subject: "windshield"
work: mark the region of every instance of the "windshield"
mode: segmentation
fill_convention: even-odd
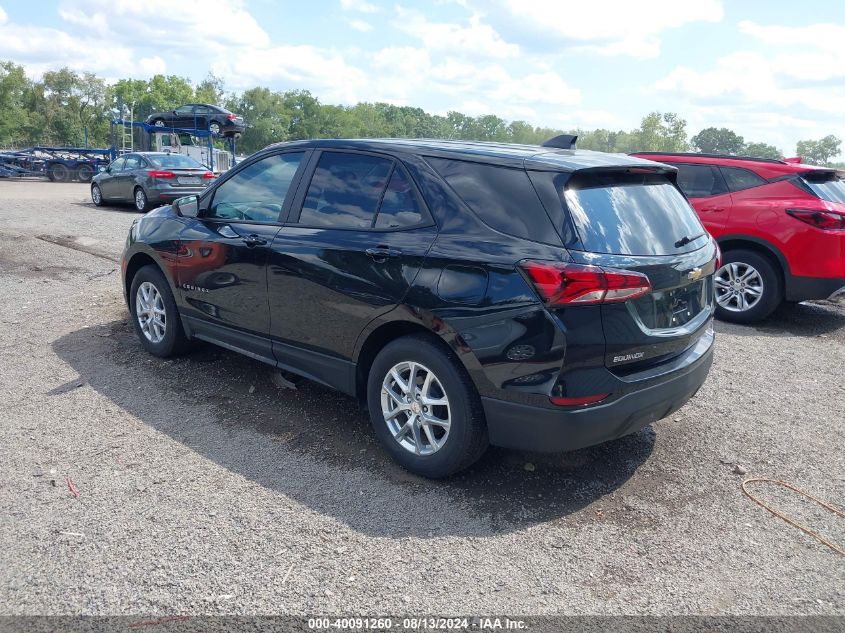
[[[205,169],[205,167],[192,158],[181,154],[169,154],[167,155],[160,155],[148,156],[148,158],[153,165],[159,168],[182,169]]]
[[[585,250],[590,252],[629,255],[669,255],[696,250],[704,245],[707,233],[696,214],[680,191],[663,175],[618,174],[573,178],[564,191],[565,202]]]
[[[837,177],[831,177],[821,180],[817,178],[805,177],[801,179],[812,191],[817,196],[821,199],[827,201],[841,203],[845,203],[845,183]]]

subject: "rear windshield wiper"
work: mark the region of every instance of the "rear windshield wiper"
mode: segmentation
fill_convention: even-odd
[[[674,247],[678,248],[682,247],[706,235],[706,233],[702,233],[691,238],[687,236],[682,237],[682,238],[675,242]]]

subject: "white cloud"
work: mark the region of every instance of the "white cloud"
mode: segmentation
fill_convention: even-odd
[[[4,9],[0,5],[0,25],[1,25],[5,24],[8,20],[8,16]]]
[[[114,41],[119,41],[129,45],[152,47],[163,46],[170,50],[181,48],[196,50],[197,45],[204,48],[221,49],[227,46],[267,46],[270,42],[268,34],[244,7],[242,1],[212,0],[142,0],[112,0],[105,4],[97,0],[63,0],[58,13],[66,22]]]
[[[693,2],[678,2],[674,0],[641,0],[635,3],[628,0],[593,0],[589,2],[561,2],[557,0],[501,0],[510,20],[546,38],[552,37],[574,45],[577,50],[602,55],[621,55],[643,58],[656,57],[660,52],[660,33],[697,21],[716,22],[723,18],[724,12],[721,0],[697,0]]]
[[[371,24],[363,20],[357,19],[353,19],[348,22],[350,27],[354,30],[365,33],[371,31],[373,27]]]
[[[467,24],[445,23],[431,22],[419,11],[397,7],[397,19],[393,26],[407,34],[420,40],[425,47],[431,50],[448,50],[494,58],[518,57],[520,51],[517,45],[506,42],[492,26],[483,22],[480,14],[475,14],[470,17]]]
[[[379,8],[366,0],[341,0],[341,6],[344,10],[355,11],[366,13],[374,13],[379,11]]]

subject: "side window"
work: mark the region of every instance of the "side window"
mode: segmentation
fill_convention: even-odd
[[[209,113],[209,108],[205,106],[196,106],[196,110],[195,111],[197,115],[205,115]]]
[[[678,168],[677,184],[689,198],[714,196],[727,193],[727,189],[717,168],[709,165],[701,165],[678,163],[669,163]]]
[[[308,189],[299,220],[299,224],[307,226],[356,229],[367,229],[371,227],[393,165],[393,160],[367,155],[325,151],[320,158]]]
[[[382,229],[402,228],[416,225],[421,223],[424,217],[417,197],[409,179],[402,169],[396,166],[389,181],[376,217],[374,227]]]
[[[222,183],[214,193],[211,205],[203,217],[217,218],[238,221],[250,221],[273,223],[278,221],[284,201],[297,170],[304,156],[304,152],[294,152],[269,156],[246,167]]]
[[[126,171],[139,169],[141,165],[141,159],[137,156],[131,155],[126,157],[125,165],[124,168]]]
[[[560,239],[525,170],[478,163],[427,157],[426,159],[479,218],[486,224],[496,230],[509,235],[550,244],[560,244]]]
[[[749,170],[741,168],[727,167],[720,168],[728,187],[730,191],[735,192],[754,187],[766,184],[766,180]]]
[[[118,172],[123,170],[126,160],[124,157],[120,157],[111,163],[110,167],[112,172]]]
[[[193,106],[191,105],[187,105],[179,107],[175,111],[176,113],[180,115],[191,115],[193,112]]]

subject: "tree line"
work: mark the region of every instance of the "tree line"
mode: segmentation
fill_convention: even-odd
[[[566,133],[578,134],[578,148],[609,152],[661,151],[666,152],[693,151],[779,158],[785,154],[773,145],[745,139],[728,128],[707,127],[689,138],[686,120],[674,113],[652,112],[643,117],[639,126],[632,130],[564,130],[532,125],[524,121],[508,121],[494,114],[471,116],[452,110],[445,115],[431,114],[418,107],[364,102],[349,106],[326,104],[306,90],[275,91],[259,86],[240,93],[227,93],[222,81],[211,74],[195,85],[187,78],[171,75],[156,75],[148,79],[122,79],[111,85],[91,72],[78,73],[67,68],[45,72],[40,79],[29,79],[22,66],[10,61],[0,62],[0,149],[39,145],[107,147],[110,143],[110,120],[131,114],[135,120],[142,120],[152,112],[171,109],[190,102],[215,104],[242,115],[249,126],[238,142],[238,152],[248,154],[275,142],[313,138],[344,138],[391,137],[454,139],[538,144],[555,135]],[[816,164],[827,164],[840,153],[841,141],[833,134],[821,139],[799,141],[795,153]]]

